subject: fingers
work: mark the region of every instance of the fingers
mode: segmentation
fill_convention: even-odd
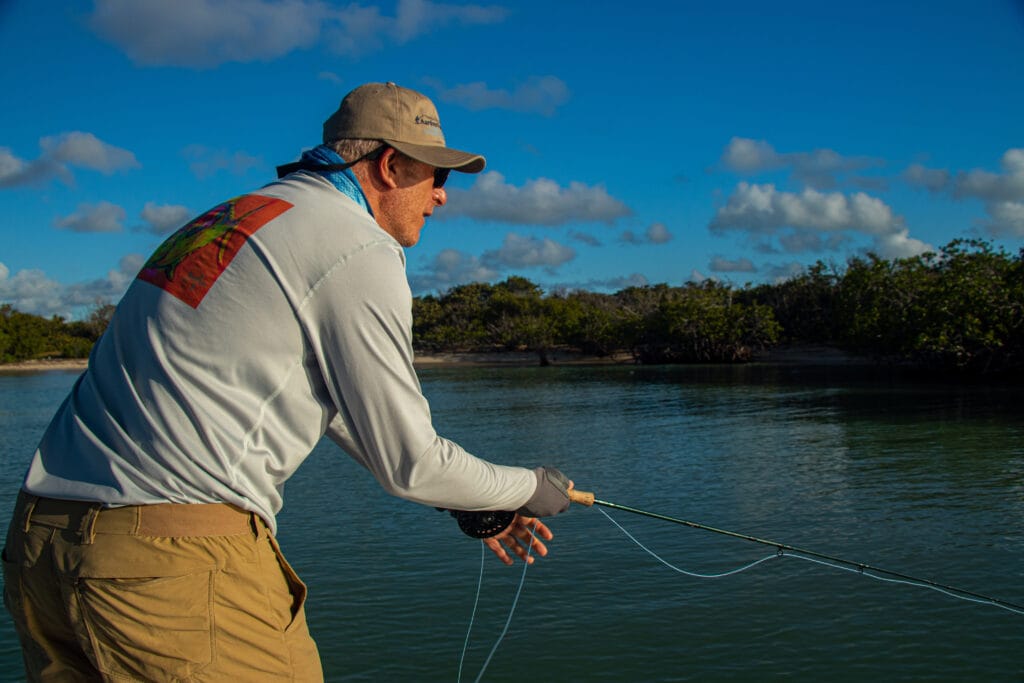
[[[544,523],[531,517],[517,516],[506,530],[491,538],[483,539],[484,544],[506,565],[512,565],[514,561],[512,555],[516,556],[531,565],[537,556],[543,557],[547,555],[548,549],[541,539],[550,541],[554,535]]]
[[[553,540],[553,534],[547,525],[539,519],[531,517],[519,516],[518,520],[514,521],[513,524],[517,521],[527,530],[532,530],[534,535],[546,540]]]

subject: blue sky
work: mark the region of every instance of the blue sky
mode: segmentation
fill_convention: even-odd
[[[523,275],[551,291],[560,288],[616,291],[626,286],[717,279],[739,285],[784,279],[818,260],[839,264],[869,250],[887,258],[913,255],[961,237],[982,237],[1014,253],[1024,245],[1024,14],[1022,0],[857,2],[611,2],[579,0],[463,3],[422,0],[370,3],[311,0],[109,0],[58,2],[0,0],[0,89],[0,300],[26,312],[77,317],[99,302],[116,302],[150,251],[194,214],[273,180],[274,168],[320,142],[321,125],[347,91],[363,82],[388,80],[422,91],[436,101],[449,145],[487,156],[487,169],[478,176],[452,174],[448,204],[428,224],[420,244],[406,252],[415,294],[436,293],[461,283]]]

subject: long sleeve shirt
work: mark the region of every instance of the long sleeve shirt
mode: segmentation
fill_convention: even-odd
[[[411,294],[406,277],[404,251],[367,211],[316,174],[298,173],[213,208],[177,232],[154,253],[120,302],[108,328],[94,348],[89,364],[48,427],[32,460],[24,482],[25,491],[40,496],[99,502],[106,505],[227,502],[259,514],[274,527],[284,484],[325,434],[367,469],[389,493],[428,505],[464,509],[518,509],[533,495],[537,478],[529,469],[497,465],[474,456],[436,433],[413,366]]]

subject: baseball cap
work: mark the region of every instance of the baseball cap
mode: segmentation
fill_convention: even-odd
[[[323,127],[323,140],[325,144],[341,139],[353,138],[381,140],[409,157],[439,168],[448,168],[467,173],[477,173],[483,170],[486,162],[483,156],[447,147],[436,108],[429,98],[418,92],[388,82],[365,84],[355,89],[343,98],[337,111],[326,120]]]

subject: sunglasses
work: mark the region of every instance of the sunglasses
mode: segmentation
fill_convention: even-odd
[[[450,168],[444,168],[434,167],[434,178],[433,185],[434,189],[443,187],[449,177],[451,170]],[[390,146],[386,144],[383,144],[359,160],[366,159],[375,160]]]
[[[449,176],[451,169],[447,168],[434,168],[434,188],[439,188],[443,187]]]

